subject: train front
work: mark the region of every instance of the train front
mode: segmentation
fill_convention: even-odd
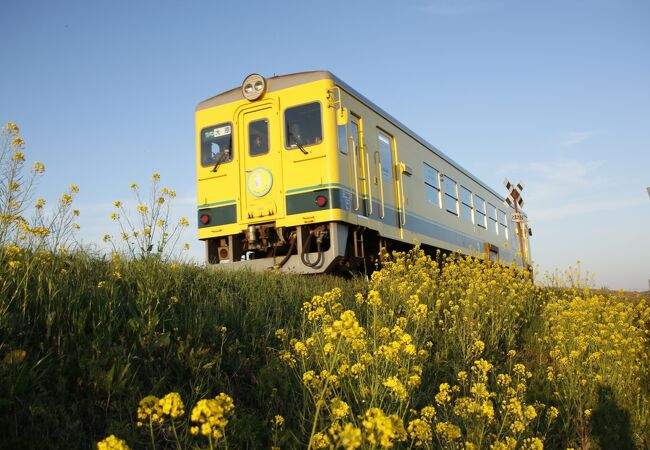
[[[330,157],[329,147],[335,145],[336,127],[329,96],[333,80],[317,72],[265,79],[256,73],[247,77],[241,87],[226,92],[200,103],[196,109],[198,235],[205,243],[207,263],[227,268],[249,267],[255,270],[274,269],[305,273],[323,272],[334,266],[345,252],[346,230],[336,222],[331,186],[336,183],[338,174],[337,162]]]

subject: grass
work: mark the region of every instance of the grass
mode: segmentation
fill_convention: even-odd
[[[544,287],[535,286],[528,275],[516,269],[453,255],[440,266],[418,250],[392,256],[368,281],[316,276],[217,271],[170,261],[187,219],[173,220],[171,204],[176,192],[159,185],[160,175],[154,172],[149,195],[130,185],[138,202],[134,216],[117,200],[111,217],[120,227],[120,236],[103,236],[113,249],[111,258],[74,247],[78,211],[71,206],[78,187],[73,183],[50,210],[45,199],[37,198],[31,218],[28,210],[35,193],[32,188],[45,169],[38,161],[28,168],[18,127],[10,122],[0,130],[0,434],[0,448],[128,448],[339,448],[466,448],[650,448],[650,294],[588,289],[578,267],[553,276]]]
[[[303,301],[336,285],[347,286],[348,296],[358,284],[328,277],[303,277],[264,273],[214,271],[188,265],[166,264],[154,259],[128,262],[107,260],[80,252],[73,255],[31,254],[22,252],[11,260],[20,262],[20,268],[12,269],[4,261],[0,273],[0,356],[22,350],[27,352],[23,360],[0,364],[0,402],[5,412],[0,420],[0,431],[6,448],[37,448],[46,443],[48,448],[87,448],[108,433],[115,432],[137,443],[142,437],[134,429],[134,412],[140,399],[149,394],[179,391],[189,404],[224,391],[237,397],[238,414],[232,426],[246,431],[234,438],[236,448],[251,447],[268,439],[267,422],[272,416],[269,406],[291,395],[286,369],[277,362],[272,349],[276,344],[274,334],[276,328],[295,330],[300,321],[300,307]]]
[[[614,441],[630,447],[647,445],[648,395],[647,337],[650,312],[644,296],[573,289],[535,288],[513,270],[462,259],[440,268],[419,254],[397,258],[368,282],[328,277],[210,270],[196,266],[162,262],[155,258],[129,261],[78,252],[72,254],[28,251],[8,246],[0,270],[0,402],[3,409],[0,424],[3,448],[88,448],[112,433],[136,448],[151,448],[151,434],[136,426],[135,410],[143,397],[178,392],[189,410],[200,401],[224,392],[234,399],[236,412],[226,427],[229,448],[302,448],[322,442],[345,448],[340,414],[347,404],[359,418],[374,404],[404,422],[404,434],[410,422],[435,430],[430,440],[394,441],[390,444],[405,448],[417,442],[436,448],[453,448],[472,439],[499,441],[484,428],[470,427],[475,420],[455,414],[452,402],[485,402],[469,393],[479,381],[504,400],[507,392],[496,384],[496,373],[512,373],[514,362],[524,362],[531,375],[523,390],[507,401],[536,406],[537,421],[524,421],[519,443],[539,437],[551,448],[574,446],[605,448]],[[615,356],[617,348],[591,342],[583,360],[573,355],[573,366],[562,359],[581,344],[602,321],[620,342],[635,338],[639,347],[632,359]],[[366,363],[365,376],[332,386],[307,388],[302,379],[308,370],[336,372],[345,361]],[[353,312],[362,342],[332,341],[328,328],[344,310]],[[186,423],[179,425],[177,441],[161,428],[156,430],[154,444],[163,449],[176,444],[184,448],[199,444]],[[635,398],[639,408],[608,380],[625,383],[615,374],[622,371],[642,377],[627,387],[642,389]],[[455,380],[458,372],[472,373],[475,362],[486,358],[494,365],[493,374],[475,372],[476,378]],[[390,359],[391,336],[413,344],[413,352]],[[434,403],[440,384],[459,385],[448,405]],[[550,405],[560,408],[560,419],[545,429],[540,422]],[[412,413],[427,406],[438,407],[438,419],[417,418]],[[510,428],[512,419],[494,404],[495,420]],[[349,431],[363,430],[364,422],[348,414]],[[615,355],[597,364],[587,357],[595,351]],[[340,416],[318,399],[335,402]],[[326,343],[334,343],[335,353],[321,353]],[[365,397],[363,385],[374,386],[372,397]],[[457,431],[467,440],[444,440]],[[282,427],[271,425],[276,415],[283,415]],[[313,320],[320,301],[327,311]],[[556,379],[548,380],[547,368],[553,367]],[[392,329],[399,323],[400,330],[385,334],[381,329]],[[554,340],[560,328],[568,338]],[[626,332],[622,320],[635,322]],[[336,288],[342,290],[335,295],[320,297]],[[297,341],[306,343],[305,350],[298,351]],[[278,329],[285,330],[282,340],[275,336]],[[604,366],[621,364],[617,372]]]

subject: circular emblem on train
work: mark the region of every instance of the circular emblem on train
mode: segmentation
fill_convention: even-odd
[[[271,172],[267,169],[263,167],[254,168],[248,175],[247,180],[247,189],[253,196],[261,197],[267,194],[272,187],[273,179]]]

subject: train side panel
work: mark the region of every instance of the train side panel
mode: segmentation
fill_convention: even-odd
[[[419,243],[450,251],[456,251],[466,254],[487,256],[507,262],[515,261],[521,264],[521,252],[516,235],[517,229],[511,219],[513,209],[503,204],[503,200],[438,153],[431,150],[400,127],[349,93],[344,91],[343,104],[349,111],[350,119],[347,124],[348,144],[348,157],[343,159],[341,166],[341,178],[347,180],[353,191],[357,191],[366,204],[360,215],[367,218],[362,224],[379,233],[382,237],[410,244]],[[360,122],[361,156],[352,154],[355,125],[353,121]],[[355,174],[355,158],[369,161],[363,178]],[[360,183],[365,178],[365,189],[355,189],[354,180],[358,178]],[[363,165],[359,163],[357,170],[363,171]]]

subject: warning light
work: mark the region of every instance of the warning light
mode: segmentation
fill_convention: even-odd
[[[322,207],[326,206],[327,204],[327,199],[325,196],[321,195],[320,195],[316,197],[315,202],[317,206]]]

